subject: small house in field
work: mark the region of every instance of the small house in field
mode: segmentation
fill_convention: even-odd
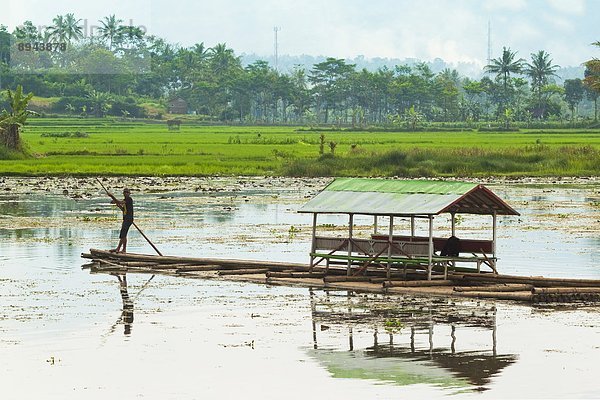
[[[341,178],[335,180],[301,208],[299,212],[313,215],[310,261],[311,269],[324,262],[327,271],[330,264],[341,264],[347,266],[347,275],[355,275],[372,268],[386,270],[389,278],[393,271],[401,271],[406,275],[408,270],[412,273],[425,274],[430,281],[433,274],[447,276],[448,271],[480,272],[483,266],[496,273],[497,215],[520,215],[511,207],[484,185],[471,183],[424,180],[406,180]],[[486,237],[474,239],[457,237],[456,228],[456,216],[469,214],[489,216],[489,228]],[[335,237],[317,235],[318,217],[324,214],[339,214],[348,216],[347,234]],[[435,236],[435,219],[444,214],[450,214],[450,237]],[[372,233],[366,237],[356,237],[353,231],[357,215],[372,225]],[[415,230],[416,220],[425,220],[426,234],[418,235]]]
[[[168,113],[173,114],[187,114],[188,112],[188,106],[187,102],[183,99],[179,97],[172,99],[168,102]]]

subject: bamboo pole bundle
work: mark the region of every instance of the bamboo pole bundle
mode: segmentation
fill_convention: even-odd
[[[450,280],[428,280],[406,281],[392,281],[386,280],[388,281],[383,282],[383,287],[389,288],[390,287],[422,287],[443,286],[450,286],[456,283]]]
[[[218,275],[241,275],[260,274],[264,274],[270,271],[266,268],[253,268],[251,269],[246,269],[226,270],[222,270],[218,271]]]
[[[153,267],[159,265],[159,263],[154,262],[134,261],[120,261],[119,264],[130,267]]]
[[[533,289],[533,286],[529,284],[497,284],[499,285],[479,286],[457,286],[452,290],[459,292],[507,292],[530,291]]]
[[[534,288],[532,289],[532,293],[537,294],[564,294],[587,293],[591,293],[600,294],[600,288],[596,287],[567,287],[545,288]]]
[[[465,292],[453,292],[453,295],[462,297],[479,298],[491,299],[506,300],[526,301],[530,302],[533,300],[533,296],[530,291],[528,292],[482,292],[469,291]]]
[[[169,263],[165,264],[158,264],[146,267],[144,266],[134,266],[129,268],[143,268],[153,270],[175,270],[186,267],[191,266],[191,264],[183,263]],[[128,265],[126,264],[122,264],[126,266]]]
[[[513,283],[530,284],[537,287],[541,286],[546,287],[562,286],[577,287],[600,287],[600,280],[582,279],[555,278],[537,277],[530,277],[506,275],[494,274],[462,273],[458,274],[454,273],[449,275],[451,279],[473,281],[497,283]]]
[[[389,277],[380,277],[378,276],[370,278],[372,283],[382,283],[388,281],[405,281],[422,280],[426,280],[427,276],[423,274],[415,273],[406,273],[406,277],[404,273],[394,273]]]
[[[326,283],[347,282],[370,282],[371,277],[365,276],[325,276],[322,280]]]
[[[315,278],[320,279],[325,277],[325,273],[313,272],[314,273],[306,272],[298,272],[288,271],[278,272],[270,271],[265,274],[269,278]]]
[[[156,262],[161,264],[172,263],[184,263],[198,265],[225,265],[249,267],[257,267],[279,269],[290,269],[308,272],[309,266],[305,264],[279,262],[273,261],[244,260],[228,259],[206,258],[183,257],[173,256],[159,256],[130,253],[115,253],[107,251],[95,249],[90,249],[90,253],[96,258],[111,258],[129,261],[141,261]],[[83,254],[82,257],[87,258]]]

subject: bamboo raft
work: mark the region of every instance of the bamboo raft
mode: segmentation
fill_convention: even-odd
[[[426,271],[415,269],[394,273],[388,278],[385,270],[373,267],[360,270],[360,275],[347,276],[346,266],[324,268],[295,263],[267,261],[163,256],[130,253],[124,254],[95,249],[90,249],[89,253],[83,253],[82,257],[92,261],[82,266],[94,273],[105,273],[119,275],[130,273],[157,274],[204,279],[221,279],[277,285],[282,285],[388,294],[400,294],[506,300],[534,303],[565,302],[593,302],[600,301],[600,280],[514,276],[489,273],[449,273],[446,279],[427,280]]]

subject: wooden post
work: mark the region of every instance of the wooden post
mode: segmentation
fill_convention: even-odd
[[[497,226],[497,216],[496,211],[494,211],[492,217],[493,215],[493,228],[492,249],[492,254],[493,260],[491,261],[493,264],[494,270],[498,270],[496,268],[496,259],[495,261],[496,255],[496,246],[497,232],[496,234]]]
[[[349,214],[349,230],[348,249],[348,253],[347,272],[347,276],[351,276],[351,268],[352,260],[351,262],[352,251],[352,247],[353,227],[353,214]]]
[[[314,256],[311,254],[316,252],[316,233],[317,217],[317,213],[313,213],[313,217],[312,236],[312,243],[311,250],[310,263],[310,267],[309,271],[312,272],[314,266],[313,264],[314,260]]]
[[[378,226],[378,218],[376,214],[374,217],[374,232],[375,236],[377,234]]]
[[[432,258],[434,249],[433,244],[433,216],[429,214],[429,241],[428,262],[428,280],[431,280],[432,274]]]
[[[414,237],[415,235],[415,217],[413,216],[411,216],[411,237]]]
[[[388,260],[387,277],[390,278],[391,276],[391,264],[392,264],[391,260],[392,254],[393,232],[393,216],[390,215],[388,237]]]
[[[451,236],[455,236],[455,213],[451,213]]]

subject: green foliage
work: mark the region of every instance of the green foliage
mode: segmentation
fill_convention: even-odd
[[[319,156],[320,132],[299,131],[291,127],[266,127],[204,126],[184,124],[176,136],[168,132],[163,124],[143,123],[128,120],[90,117],[86,118],[30,118],[21,137],[31,153],[40,156],[33,158],[0,162],[0,174],[47,174],[210,175],[367,176],[491,176],[600,175],[600,131],[580,130],[545,131],[525,130],[518,132],[421,132],[329,131],[326,142],[336,142],[335,157],[329,151]],[[88,137],[77,137],[76,132],[88,133]]]
[[[4,109],[0,115],[0,143],[11,150],[17,150],[21,148],[19,132],[24,125],[28,117],[32,113],[28,108],[28,104],[34,93],[24,94],[22,85],[18,85],[14,91],[8,89],[6,93],[9,109]]]

